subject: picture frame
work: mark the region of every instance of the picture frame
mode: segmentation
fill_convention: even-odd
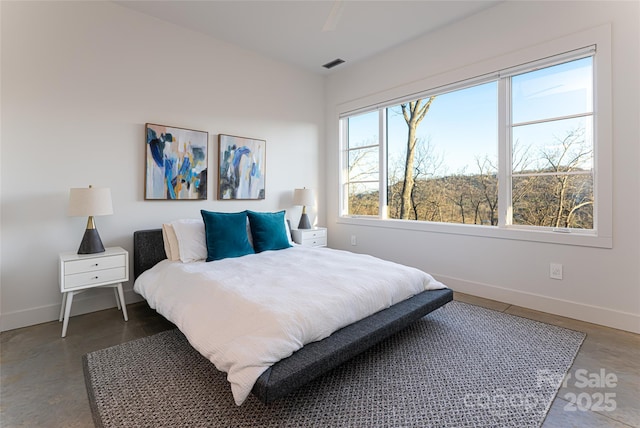
[[[228,135],[219,133],[218,139],[219,143],[218,170],[218,200],[258,200],[265,199],[266,157],[266,141],[264,140]]]
[[[148,123],[145,126],[145,144],[146,148],[145,171],[145,187],[144,200],[207,200],[208,168],[208,132]]]

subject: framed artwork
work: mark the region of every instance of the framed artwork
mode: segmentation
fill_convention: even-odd
[[[266,166],[265,162],[266,150],[266,141],[262,140],[219,134],[219,155],[218,199],[222,200],[259,199],[265,199],[265,182]]]
[[[145,200],[198,200],[207,199],[208,134],[206,132],[146,123],[146,141]]]

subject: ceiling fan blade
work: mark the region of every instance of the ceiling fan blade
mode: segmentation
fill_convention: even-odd
[[[334,0],[334,3],[322,29],[322,32],[334,31],[336,28],[344,7],[343,0]]]

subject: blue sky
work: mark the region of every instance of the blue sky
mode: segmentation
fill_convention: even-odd
[[[418,138],[428,141],[436,158],[443,159],[441,173],[450,174],[461,172],[473,173],[478,172],[476,158],[483,159],[487,156],[497,163],[497,108],[497,82],[490,82],[478,86],[438,95],[418,129]],[[591,57],[578,60],[512,77],[513,105],[512,109],[513,121],[517,123],[590,112],[593,108]],[[536,151],[542,149],[551,150],[560,138],[572,127],[590,125],[589,119],[573,119],[549,124],[536,124],[514,128],[514,136],[521,139],[523,144],[531,145]],[[390,164],[396,159],[402,158],[406,144],[407,126],[398,105],[389,109],[388,132]],[[352,146],[356,141],[363,145],[377,138],[377,111],[350,118],[350,138]]]
[[[496,82],[493,82],[437,96],[433,102],[428,113],[418,127],[418,137],[432,145],[435,157],[442,157],[444,161],[443,167],[447,170],[442,172],[455,173],[466,166],[469,172],[475,171],[475,157],[488,154],[497,159],[497,86]],[[407,125],[398,106],[390,111],[388,121],[389,153],[403,153],[406,142]]]

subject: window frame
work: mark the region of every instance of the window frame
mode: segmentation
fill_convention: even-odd
[[[340,173],[339,182],[340,190],[337,223],[430,232],[595,247],[612,248],[612,166],[611,51],[611,30],[609,24],[475,64],[405,85],[338,106]],[[344,194],[344,146],[346,139],[344,118],[358,114],[378,110],[379,114],[380,138],[386,135],[385,108],[432,94],[448,92],[492,80],[498,80],[498,97],[509,97],[498,101],[498,123],[499,201],[511,200],[511,140],[510,93],[510,78],[501,80],[500,76],[512,76],[530,70],[532,63],[541,63],[540,68],[577,59],[574,51],[584,51],[594,46],[596,52],[593,56],[593,83],[594,87],[593,122],[594,157],[593,166],[594,190],[593,229],[555,229],[548,227],[506,224],[511,217],[510,207],[499,206],[498,226],[491,226],[392,219],[386,218],[387,179],[386,162],[386,141],[380,143],[380,199],[378,216],[352,216],[345,214],[349,196]]]

